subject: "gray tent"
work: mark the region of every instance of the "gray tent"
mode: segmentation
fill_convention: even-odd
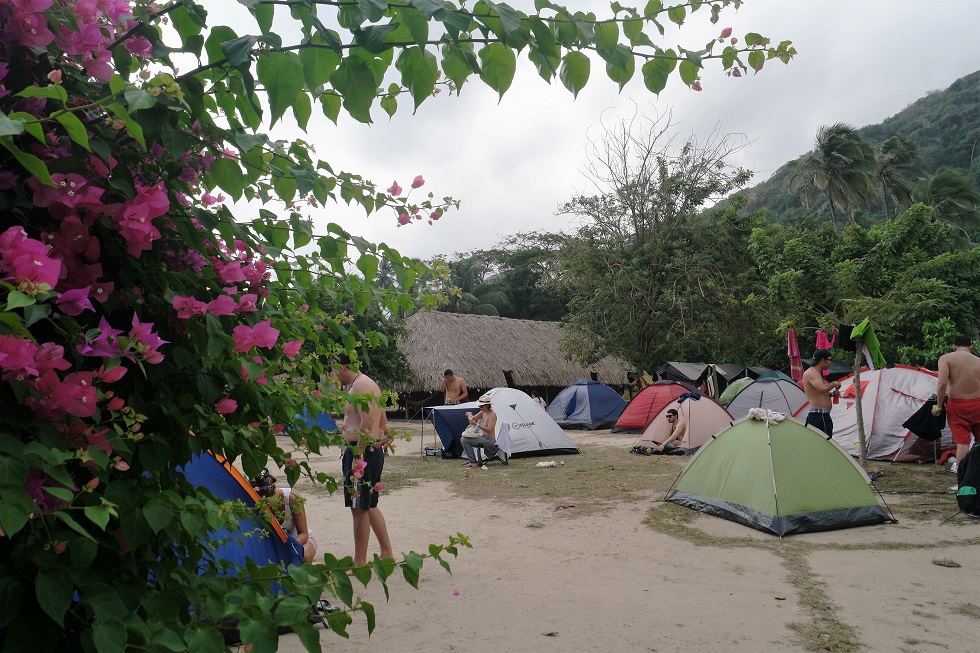
[[[801,387],[791,380],[777,377],[767,377],[758,379],[745,387],[728,403],[727,408],[734,419],[745,417],[752,408],[763,408],[790,416],[794,415],[807,400],[804,392]]]

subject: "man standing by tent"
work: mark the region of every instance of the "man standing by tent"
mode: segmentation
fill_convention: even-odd
[[[381,559],[394,557],[384,517],[378,506],[382,473],[385,457],[383,448],[387,441],[386,416],[379,402],[381,391],[376,382],[362,373],[356,373],[349,368],[350,359],[342,355],[337,376],[340,382],[352,396],[371,396],[367,410],[350,402],[346,403],[342,432],[348,443],[342,458],[345,506],[352,510],[354,538],[354,565],[361,566],[367,564],[367,551],[370,532],[374,532],[380,547]]]
[[[936,405],[931,411],[937,416],[942,410],[944,399],[949,399],[945,406],[950,430],[956,447],[956,457],[958,462],[962,461],[970,449],[971,438],[980,438],[980,358],[973,355],[973,345],[969,336],[958,336],[954,341],[954,350],[940,357],[938,363],[938,377],[936,395]],[[958,486],[953,486],[949,490],[954,493]]]
[[[806,425],[811,425],[825,433],[828,439],[833,438],[833,422],[830,415],[832,404],[830,393],[839,389],[841,385],[838,381],[829,382],[823,379],[823,371],[829,369],[832,359],[830,351],[823,349],[816,349],[813,356],[814,364],[804,372],[802,379],[803,389],[809,403],[809,410],[806,420]]]
[[[468,396],[468,390],[465,381],[462,377],[455,376],[452,369],[446,369],[443,376],[443,380],[438,390],[444,393],[444,405],[457,405],[465,401]]]

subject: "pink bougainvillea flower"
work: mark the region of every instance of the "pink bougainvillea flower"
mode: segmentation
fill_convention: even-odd
[[[289,469],[293,469],[298,466],[298,462],[292,458],[290,458],[285,460],[283,464],[284,468]]]
[[[431,212],[430,216],[431,220],[439,220],[442,216],[442,212],[438,209],[432,212]]]
[[[460,590],[458,589],[454,589],[453,591],[453,595],[456,596],[460,595]]]
[[[376,492],[381,492],[383,488],[382,482],[378,482],[374,485],[373,490]]]
[[[284,344],[282,348],[284,353],[287,357],[292,358],[296,356],[300,351],[303,341],[302,339],[298,340],[290,341]]]
[[[195,315],[203,315],[208,312],[209,304],[195,299],[191,297],[174,296],[172,303],[173,308],[176,309],[178,318],[187,319]]]
[[[234,314],[238,306],[237,302],[231,297],[227,295],[222,295],[208,303],[208,312],[216,316],[225,316]]]
[[[153,364],[157,364],[163,361],[164,357],[162,353],[158,351],[159,347],[170,342],[161,339],[158,334],[152,331],[153,323],[140,323],[138,316],[134,313],[132,320],[132,328],[129,333],[130,338],[134,341],[136,345],[135,349],[137,354],[147,362]]]
[[[67,291],[63,293],[57,298],[56,302],[60,310],[67,315],[76,316],[80,315],[85,310],[95,310],[89,298],[91,286],[86,287]]]
[[[54,84],[59,85],[62,83],[62,71],[57,69],[50,71],[47,75],[47,79]]]
[[[130,469],[130,465],[119,457],[115,457],[114,460],[114,467],[119,471],[127,471]]]
[[[33,366],[37,371],[39,376],[50,370],[59,370],[64,371],[71,368],[71,363],[64,359],[64,347],[48,342],[39,346],[34,355]]]
[[[93,384],[93,372],[77,372],[69,374],[59,383],[55,387],[49,398],[53,404],[56,410],[81,418],[92,417],[98,412],[96,390]]]
[[[411,218],[407,213],[402,213],[398,215],[397,222],[401,225],[405,225],[411,222]]]
[[[117,338],[124,331],[111,328],[104,316],[101,317],[98,329],[91,330],[85,334],[83,344],[76,346],[77,351],[86,356],[116,357],[120,352],[121,346]],[[94,338],[90,338],[93,333],[99,334]]]
[[[387,191],[390,195],[397,196],[401,194],[403,189],[398,185],[397,181],[394,181],[391,187],[388,188]]]
[[[699,91],[698,92],[702,91],[702,87],[700,81],[698,80],[691,84],[690,88],[695,91]]]
[[[352,473],[353,477],[359,479],[362,477],[365,470],[368,464],[362,459],[358,459],[353,462],[352,469]]]
[[[274,425],[273,425],[271,431],[277,434],[282,432],[285,428],[285,424],[279,423]]]
[[[251,293],[246,293],[239,298],[236,310],[241,313],[254,312],[258,312],[257,300],[258,302],[258,295]]]
[[[37,377],[42,375],[35,363],[39,348],[35,343],[29,340],[0,334],[0,368],[16,375],[27,375]]]
[[[412,189],[416,189],[424,185],[425,182],[422,176],[418,174],[414,179],[411,185]]]
[[[7,273],[4,279],[11,280],[20,289],[33,294],[49,290],[57,284],[62,271],[62,261],[50,257],[48,247],[40,241],[28,237],[22,226],[13,226],[0,235],[0,271]]]
[[[731,36],[732,32],[732,28],[730,27],[726,27],[721,31],[720,38],[727,38]]]
[[[128,372],[127,368],[121,365],[118,365],[107,370],[103,364],[95,374],[98,379],[105,383],[113,383],[119,381]]]
[[[217,413],[224,415],[232,413],[238,408],[238,404],[235,400],[228,397],[225,397],[216,404],[215,408]]]
[[[125,406],[125,402],[122,398],[117,396],[112,399],[108,402],[106,406],[107,410],[115,412],[121,410]]]
[[[274,347],[279,335],[279,331],[271,326],[271,319],[259,323],[254,327],[250,327],[246,325],[241,325],[234,327],[232,335],[236,343],[235,351],[239,353],[243,353],[255,346],[262,347],[270,349]]]

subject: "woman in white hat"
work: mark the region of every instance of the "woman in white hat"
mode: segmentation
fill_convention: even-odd
[[[476,461],[475,447],[483,446],[488,455],[496,448],[495,429],[497,417],[491,406],[491,395],[485,394],[478,399],[480,411],[475,415],[468,412],[466,416],[470,425],[462,434],[461,442],[468,461],[466,467],[470,469],[481,467]]]

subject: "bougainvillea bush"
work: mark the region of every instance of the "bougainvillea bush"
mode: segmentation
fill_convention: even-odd
[[[220,561],[206,565],[210,532],[237,526],[242,509],[187,485],[178,470],[194,453],[209,449],[230,459],[250,476],[271,462],[284,468],[291,484],[302,474],[335,490],[335,480],[312,472],[305,461],[336,437],[294,423],[299,412],[337,411],[348,397],[329,383],[331,355],[357,351],[365,359],[384,335],[357,329],[356,313],[411,311],[434,300],[413,290],[425,269],[389,248],[368,243],[335,224],[322,224],[316,234],[309,213],[330,202],[356,203],[396,225],[438,220],[456,201],[417,191],[415,200],[396,183],[384,190],[354,174],[334,170],[307,142],[273,140],[264,132],[286,116],[304,130],[315,106],[329,118],[370,122],[373,106],[391,114],[407,96],[415,109],[443,84],[452,94],[476,77],[503,94],[524,51],[544,79],[558,78],[574,94],[586,83],[594,59],[621,88],[638,71],[646,88],[658,93],[675,70],[696,91],[702,65],[715,58],[732,77],[793,55],[792,48],[750,33],[740,42],[727,30],[698,50],[662,49],[645,33],[667,19],[679,23],[703,5],[714,22],[730,1],[665,6],[654,0],[639,11],[614,4],[607,22],[539,0],[532,15],[490,1],[463,8],[441,0],[240,2],[254,19],[254,34],[239,35],[228,27],[208,24],[207,4],[184,0],[161,4],[112,0],[0,0],[0,525],[0,640],[4,651],[224,650],[223,624],[235,621],[242,640],[257,650],[275,650],[279,628],[292,627],[309,650],[320,650],[319,632],[307,622],[311,604],[325,593],[348,609],[330,617],[330,626],[342,635],[358,611],[373,630],[374,608],[355,596],[346,560],[326,554],[322,564],[233,570]],[[386,581],[397,570],[414,586],[424,559],[454,555],[466,539],[455,535],[445,544],[354,570],[355,582]],[[236,222],[233,202],[261,203],[258,219]],[[294,21],[295,44],[272,32],[273,18]],[[377,283],[381,262],[398,283]],[[418,190],[426,181],[417,176],[405,185]]]

